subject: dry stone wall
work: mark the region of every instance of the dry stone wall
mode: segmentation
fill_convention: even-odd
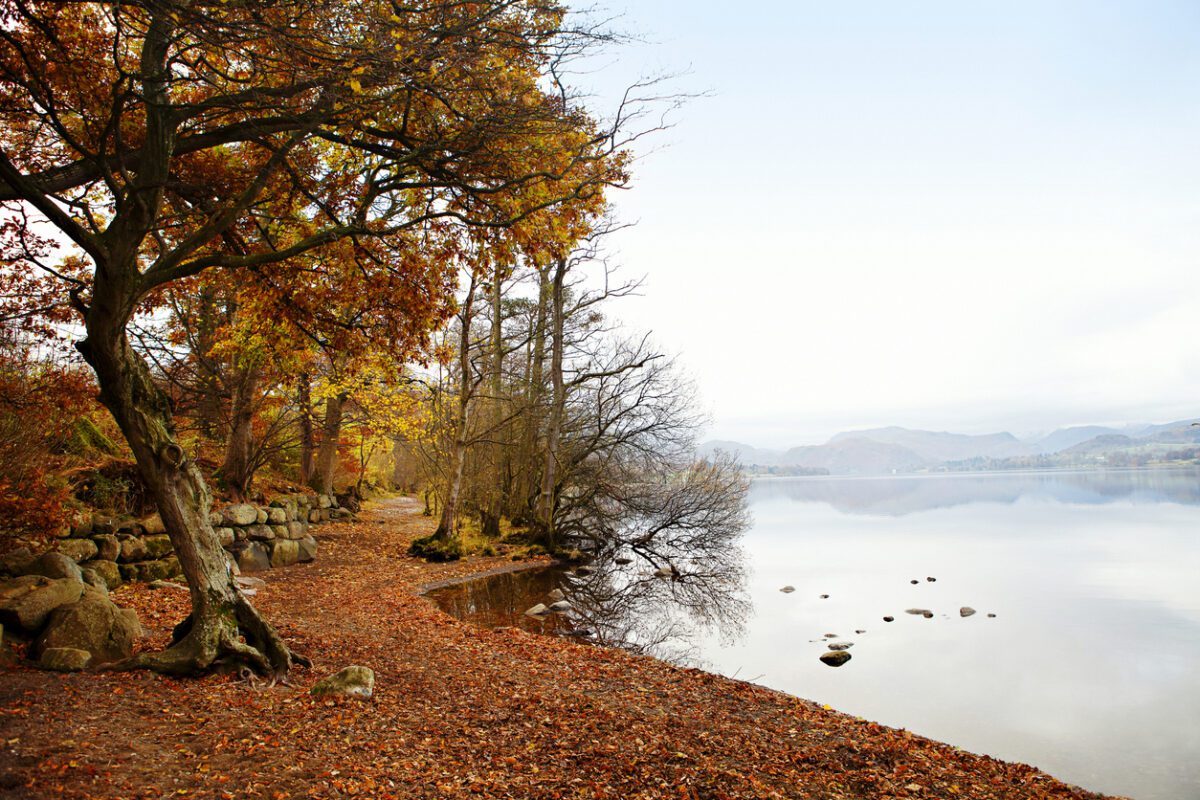
[[[234,504],[212,511],[210,520],[222,545],[239,571],[250,572],[282,567],[316,559],[317,543],[310,530],[312,525],[353,519],[352,512],[338,506],[335,499],[325,495],[292,494],[277,498],[268,505]],[[180,566],[158,514],[139,520],[119,518],[104,514],[84,512],[78,515],[53,548],[96,576],[94,580],[112,589],[124,582],[133,581],[147,582],[175,577],[181,574]]]

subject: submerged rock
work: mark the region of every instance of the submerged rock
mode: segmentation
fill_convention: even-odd
[[[373,691],[375,679],[374,673],[370,668],[351,665],[332,675],[326,677],[313,686],[309,693],[315,697],[325,697],[334,696],[351,697],[361,699],[370,699],[373,695]]]
[[[994,613],[988,613],[987,616],[989,618],[996,618],[996,614]]]
[[[964,618],[969,617],[977,613],[976,610],[968,606],[964,606],[959,609],[960,616]]]
[[[910,608],[906,609],[905,613],[910,615],[919,616],[932,615],[932,612],[930,610],[921,608]]]
[[[779,591],[783,593],[791,593],[795,591],[795,587],[789,585],[786,586],[782,587]]]
[[[856,634],[861,635],[866,633],[866,630],[862,629],[856,629],[855,632]]]
[[[828,594],[821,594],[820,597],[820,599],[829,599],[830,595]]]
[[[926,577],[926,581],[929,582],[936,582],[936,578],[934,577]]]
[[[832,642],[827,645],[831,651],[842,651],[847,650],[853,646],[853,642]]]
[[[851,654],[843,650],[830,650],[819,657],[820,661],[831,667],[840,667],[851,659]]]

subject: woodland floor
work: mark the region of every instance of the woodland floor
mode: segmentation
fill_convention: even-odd
[[[630,654],[512,630],[487,631],[450,619],[417,593],[422,585],[501,566],[502,559],[477,559],[446,565],[428,565],[403,555],[408,541],[429,531],[432,523],[408,501],[382,503],[351,524],[322,526],[317,562],[262,574],[268,584],[255,601],[315,667],[293,673],[294,686],[257,691],[229,677],[177,680],[145,673],[60,675],[21,668],[0,673],[0,798],[303,798],[307,797],[440,798],[1098,798],[1027,766],[996,761],[752,685]],[[137,587],[118,589],[116,602],[136,608],[148,632],[147,648],[164,645],[172,625],[186,615],[186,593]],[[376,671],[376,694],[372,701],[313,700],[306,691],[317,679],[350,663],[368,666]]]

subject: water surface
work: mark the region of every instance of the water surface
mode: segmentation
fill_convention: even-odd
[[[1028,762],[1089,789],[1149,800],[1195,800],[1200,794],[1200,475],[1195,469],[1088,473],[979,474],[862,479],[787,478],[755,480],[750,491],[754,524],[744,541],[747,575],[739,592],[722,587],[725,602],[750,602],[726,616],[670,607],[682,581],[652,577],[636,562],[599,575],[573,576],[557,571],[504,578],[443,594],[438,602],[461,617],[629,642],[662,655],[829,704],[840,710],[1004,759]],[[520,613],[561,585],[578,607],[569,614],[533,621]],[[834,669],[819,662],[827,632],[852,643],[850,663]],[[644,597],[625,606],[609,597],[632,585]],[[932,609],[932,619],[903,613],[909,608]],[[974,617],[959,617],[962,605],[978,609]]]

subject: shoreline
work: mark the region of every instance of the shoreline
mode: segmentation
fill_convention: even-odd
[[[1104,796],[1062,783],[1034,767],[973,754],[905,731],[862,720],[776,690],[638,655],[514,629],[490,630],[453,619],[421,594],[422,588],[514,568],[497,558],[429,565],[401,554],[430,524],[409,500],[393,500],[371,506],[358,521],[323,534],[317,562],[268,572],[255,604],[315,666],[292,674],[292,685],[259,692],[225,676],[173,679],[142,672],[52,674],[26,668],[0,671],[0,798],[239,798],[531,798],[730,800],[909,798],[1104,800]],[[189,603],[185,592],[154,592],[140,586],[116,591],[116,602],[136,609],[150,635],[144,646],[161,647]],[[372,700],[314,700],[306,691],[315,681],[351,663],[369,666],[377,676]]]

